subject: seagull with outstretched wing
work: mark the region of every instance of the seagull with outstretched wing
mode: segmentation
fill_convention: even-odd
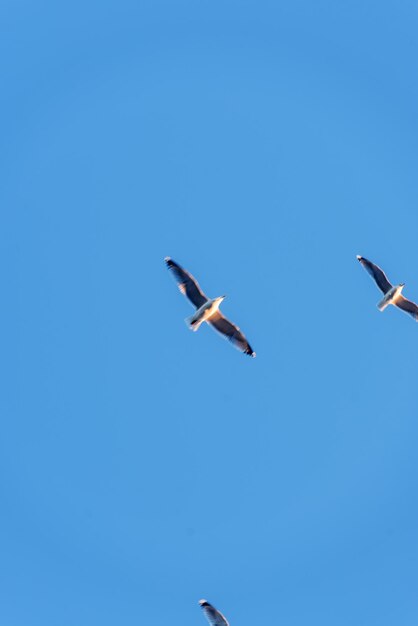
[[[257,356],[239,328],[222,315],[219,310],[219,306],[226,296],[210,299],[203,293],[194,277],[177,263],[169,257],[165,257],[165,262],[169,270],[171,270],[180,290],[190,301],[196,309],[195,313],[191,317],[186,318],[186,322],[193,331],[197,330],[203,322],[207,322],[216,330],[232,343],[240,351],[253,357]]]
[[[380,311],[382,311],[390,304],[394,305],[412,316],[418,322],[418,305],[411,301],[406,299],[401,293],[406,283],[401,283],[394,286],[390,283],[382,269],[367,259],[357,254],[357,259],[366,270],[372,277],[384,295],[383,299],[377,304]]]
[[[199,602],[207,619],[211,626],[229,626],[229,623],[223,615],[209,603],[203,599],[199,601]]]

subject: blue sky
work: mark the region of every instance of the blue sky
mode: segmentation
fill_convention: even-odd
[[[392,282],[406,282],[405,295],[418,301],[417,118],[417,8],[414,2],[249,1],[31,2],[3,2],[0,12],[2,146],[1,161],[3,327],[0,459],[0,588],[0,621],[11,626],[203,625],[197,601],[203,596],[220,608],[234,626],[265,624],[340,626],[415,626],[418,616],[417,390],[416,381],[417,328],[412,319],[391,307],[381,315],[376,308],[380,293],[354,257],[359,253],[383,266]],[[222,311],[243,328],[258,357],[254,360],[243,356],[206,327],[191,334],[182,320],[192,312],[163,265],[166,254],[190,269],[209,296],[227,294]]]

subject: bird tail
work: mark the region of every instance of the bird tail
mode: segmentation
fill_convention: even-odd
[[[185,318],[185,322],[189,329],[193,331],[197,331],[201,324],[201,320],[195,319],[194,315],[189,317]]]
[[[381,311],[382,311],[389,305],[389,301],[384,298],[377,304],[378,309]]]

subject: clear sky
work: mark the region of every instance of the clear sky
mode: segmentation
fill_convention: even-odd
[[[234,626],[416,626],[418,618],[418,459],[417,323],[393,307],[380,314],[376,307],[381,294],[355,258],[360,253],[382,266],[392,282],[406,282],[405,295],[418,302],[418,84],[417,3],[312,0],[178,0],[61,2],[5,0],[0,7],[2,366],[0,461],[0,622],[8,626],[204,625],[197,601],[203,596],[218,607]],[[258,355],[255,360],[242,355],[206,326],[191,334],[182,320],[193,312],[163,265],[167,254],[191,271],[209,296],[228,294],[222,311],[242,328]]]

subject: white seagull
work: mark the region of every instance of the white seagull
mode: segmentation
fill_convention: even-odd
[[[210,299],[203,293],[194,277],[168,256],[164,259],[168,269],[172,271],[177,282],[180,290],[191,302],[196,307],[196,311],[190,318],[186,318],[186,322],[189,326],[191,330],[196,331],[203,322],[207,322],[216,330],[229,340],[230,340],[235,347],[246,354],[255,358],[256,354],[252,349],[240,329],[226,318],[222,314],[219,310],[219,306],[226,296]]]
[[[229,623],[223,615],[209,603],[204,599],[198,601],[203,610],[206,617],[211,625],[212,626],[229,626]]]
[[[383,299],[376,305],[382,312],[389,304],[393,304],[405,312],[413,316],[416,321],[418,321],[418,305],[402,296],[401,292],[405,285],[405,282],[394,286],[389,282],[384,272],[379,267],[360,255],[356,255],[358,260],[372,277],[384,295]]]

